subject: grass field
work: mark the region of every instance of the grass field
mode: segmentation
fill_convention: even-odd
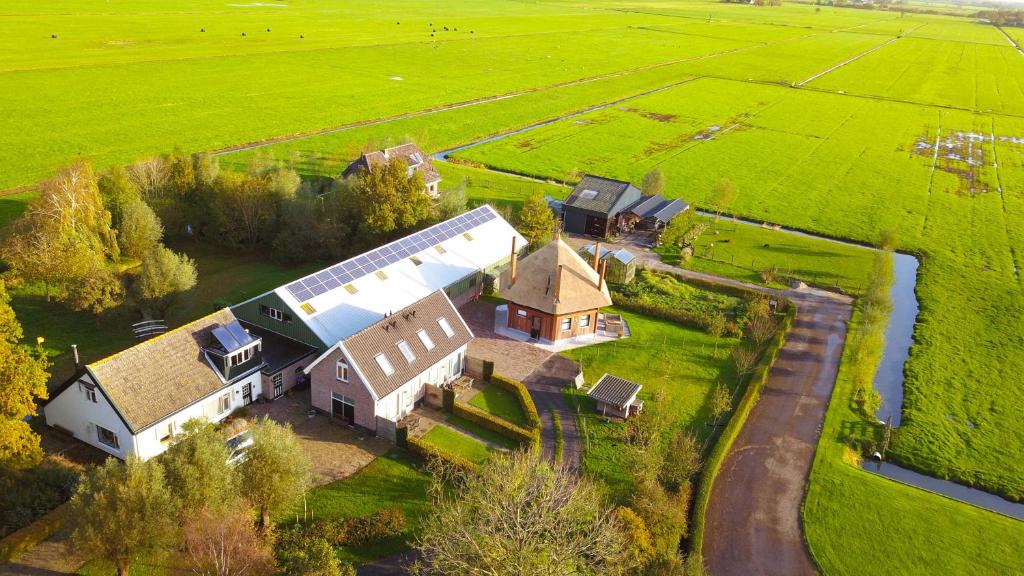
[[[492,450],[485,444],[469,436],[442,425],[437,425],[421,438],[425,443],[430,444],[446,452],[458,455],[473,463],[482,464],[490,457]]]
[[[517,397],[512,392],[495,385],[488,385],[479,393],[470,399],[469,404],[479,408],[510,422],[522,427],[528,427],[528,422]]]

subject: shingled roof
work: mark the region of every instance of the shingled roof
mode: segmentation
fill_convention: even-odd
[[[613,215],[609,213],[619,201],[622,196],[632,189],[639,196],[639,191],[628,182],[591,175],[585,175],[573,190],[564,203],[565,206],[570,206],[586,210]]]
[[[470,341],[474,336],[444,291],[438,290],[428,296],[392,314],[344,340],[341,344],[349,358],[367,380],[378,399],[388,395]],[[390,375],[385,375],[375,358],[382,353],[395,371]],[[404,340],[415,358],[409,362],[397,345]],[[420,329],[425,332],[434,346],[429,351],[418,335]],[[444,319],[454,334],[448,337],[439,322]]]
[[[385,165],[393,158],[399,158],[407,164],[408,168],[407,174],[411,177],[414,172],[418,172],[422,175],[425,185],[441,181],[440,175],[434,166],[429,156],[425,154],[415,144],[409,143],[362,154],[358,159],[349,165],[343,173],[344,178],[358,173],[360,169],[371,171],[375,167]]]
[[[556,239],[518,262],[515,282],[511,283],[510,270],[503,273],[500,286],[500,296],[519,305],[556,315],[601,308],[612,304],[606,283],[600,282],[598,273],[564,241]],[[559,298],[555,298],[558,271],[561,265],[562,276],[558,292]]]
[[[150,425],[215,392],[226,385],[207,359],[203,347],[210,344],[213,329],[235,321],[235,316],[226,308],[139,344],[87,366],[87,368],[124,418],[127,425],[136,433]]]
[[[587,394],[594,399],[620,408],[624,408],[628,402],[635,398],[642,387],[641,385],[622,378],[610,375],[606,373],[601,378]]]

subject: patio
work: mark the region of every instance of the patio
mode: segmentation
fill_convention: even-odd
[[[531,338],[529,334],[508,327],[508,305],[500,305],[495,308],[494,319],[494,333],[509,339],[527,343],[552,353],[628,338],[631,334],[627,323],[617,314],[599,313],[596,332],[590,335],[562,339],[552,342]]]

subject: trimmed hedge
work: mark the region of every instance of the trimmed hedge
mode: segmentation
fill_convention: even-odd
[[[0,563],[12,562],[25,553],[31,550],[38,544],[58,531],[63,524],[66,505],[62,505],[44,515],[29,525],[12,533],[0,540]]]
[[[478,408],[457,400],[454,404],[453,414],[461,417],[473,423],[523,444],[534,442],[535,437],[539,437],[539,428],[526,429],[518,426]]]
[[[707,508],[711,493],[711,488],[725,458],[759,398],[771,368],[779,352],[785,343],[787,334],[791,327],[797,313],[795,305],[783,299],[787,304],[787,313],[780,329],[763,353],[757,369],[753,375],[733,415],[722,432],[704,465],[694,505],[690,546],[691,557],[701,558]]]
[[[407,441],[408,449],[412,452],[428,460],[437,458],[444,461],[454,466],[467,473],[477,473],[479,469],[478,465],[459,455],[448,452],[430,444],[424,442],[419,438],[409,437]]]
[[[493,374],[490,381],[491,383],[512,393],[516,396],[526,418],[529,428],[540,428],[540,418],[537,409],[527,388],[520,382],[506,377],[499,374]]]

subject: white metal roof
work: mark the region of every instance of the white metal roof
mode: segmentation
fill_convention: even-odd
[[[518,248],[526,245],[525,239],[490,206],[486,205],[460,216],[315,273],[273,290],[281,299],[324,343],[331,345],[350,336],[382,318],[384,314],[399,310],[469,275],[482,270],[510,255],[513,237]],[[402,256],[391,263],[384,262],[371,272],[362,269],[339,276],[343,267],[358,261],[366,262],[369,254],[379,254],[389,248]],[[303,289],[303,282],[316,282],[318,276],[323,282],[316,285],[318,294]],[[429,238],[433,240],[409,245],[412,238]],[[458,230],[454,235],[440,232]],[[349,279],[343,285],[337,278]],[[405,250],[397,251],[404,241]],[[413,256],[420,261],[418,265],[412,261]],[[463,224],[454,228],[456,220]]]

